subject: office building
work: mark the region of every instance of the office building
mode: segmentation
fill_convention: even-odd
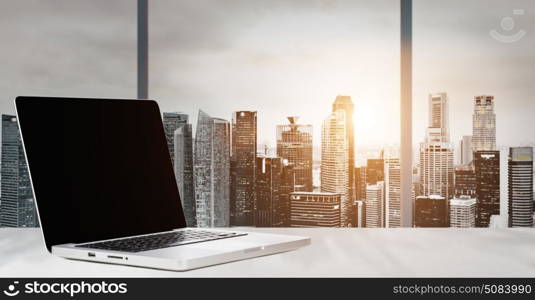
[[[311,192],[313,188],[313,158],[312,154],[313,150],[312,143],[312,125],[297,124],[298,117],[293,116],[287,118],[290,124],[277,126],[277,156],[287,160],[289,165],[294,166],[295,178],[295,191],[306,191]]]
[[[472,163],[468,164],[469,165],[464,165],[456,166],[454,170],[455,182],[455,189],[454,193],[455,197],[459,197],[463,195],[468,196],[472,198],[476,198],[476,176],[474,167]]]
[[[194,184],[193,173],[193,148],[192,125],[187,122],[187,115],[185,115],[184,122],[179,122],[174,134],[174,171],[178,186],[182,205],[186,221],[189,227],[196,227],[196,208]]]
[[[449,143],[449,110],[448,97],[446,93],[438,93],[434,94],[430,94],[428,100],[428,119],[429,123],[428,128],[431,129],[428,133],[428,142],[445,143]]]
[[[348,161],[348,187],[347,196],[350,204],[355,200],[354,181],[355,153],[354,130],[353,117],[354,109],[354,105],[350,96],[338,95],[335,100],[332,106],[332,112],[334,113],[340,110],[344,111],[345,115],[345,127],[347,143]]]
[[[473,158],[473,155],[472,136],[463,136],[461,141],[460,150],[460,164],[463,165],[467,165],[472,162]]]
[[[401,227],[401,215],[400,172],[400,162],[399,158],[391,158],[385,160],[385,168],[384,166],[385,173],[384,177],[385,181],[385,224],[387,228],[394,228]]]
[[[429,196],[420,196],[416,197],[415,202],[414,227],[449,227],[448,201],[445,197],[437,195],[431,195]]]
[[[378,159],[368,159],[367,161],[366,172],[366,183],[369,185],[373,185],[380,181],[384,181],[384,167],[385,169],[384,162],[384,158],[380,158]]]
[[[420,152],[420,180],[422,188],[422,195],[440,195],[448,199],[453,197],[454,190],[453,150],[446,143],[421,143]]]
[[[509,215],[508,219],[509,227],[533,227],[533,213],[534,209],[533,186],[533,151],[532,147],[514,147],[510,149],[508,170],[509,186],[508,190],[509,194]]]
[[[230,221],[232,226],[254,226],[254,220],[255,170],[255,160],[257,152],[257,111],[238,111],[233,113],[232,121],[231,164],[231,192],[230,213],[231,219]]]
[[[340,218],[341,216],[340,206],[341,200],[341,195],[334,193],[312,192],[294,192],[290,194],[290,223],[291,227],[341,227],[341,222]]]
[[[279,201],[279,209],[275,217],[277,221],[276,224],[280,224],[281,227],[290,227],[290,195],[293,191],[294,193],[295,181],[294,166],[289,164],[286,159],[282,159],[282,168],[281,181]]]
[[[164,132],[166,137],[168,148],[173,165],[174,165],[175,161],[175,157],[174,150],[175,152],[174,139],[174,134],[178,127],[188,123],[188,115],[183,113],[177,112],[163,112],[163,120]]]
[[[380,181],[375,184],[367,186],[367,193],[365,205],[366,209],[366,227],[371,228],[380,228],[384,227],[384,219],[385,221],[384,212],[385,207],[384,202],[384,181]]]
[[[0,216],[0,227],[35,227],[39,226],[35,204],[30,181],[28,169],[19,131],[16,117],[11,115],[2,115],[1,175]]]
[[[228,121],[221,119],[211,117],[203,111],[199,111],[195,138],[194,169],[195,191],[197,222],[197,227],[228,227],[230,224],[229,208],[230,196],[230,125]]]
[[[476,199],[470,196],[466,195],[461,195],[461,196],[454,198],[450,200],[450,227],[463,228],[471,228],[475,227],[476,211]]]
[[[289,199],[284,197],[281,192],[282,181],[283,177],[283,160],[279,157],[256,157],[256,167],[255,210],[255,217],[254,224],[258,227],[284,227],[284,218],[289,205]]]
[[[321,158],[321,170],[320,174],[321,188],[321,192],[325,192],[341,194],[341,223],[343,227],[350,226],[350,214],[352,202],[350,199],[348,186],[349,178],[349,162],[348,153],[349,142],[347,138],[345,115],[344,110],[337,110],[324,120],[322,127],[322,132],[321,143],[322,147]]]
[[[420,162],[420,181],[423,195],[439,195],[449,199],[453,197],[454,188],[453,151],[449,139],[449,115],[448,98],[446,93],[429,94],[429,123],[426,132],[425,142],[421,143],[419,156]]]
[[[474,97],[473,129],[472,144],[473,151],[492,151],[496,150],[496,116],[494,110],[494,97],[487,95],[482,95]]]
[[[474,164],[476,179],[476,196],[477,200],[476,219],[476,227],[488,227],[489,225],[491,216],[500,214],[500,151],[476,151],[474,154]]]
[[[361,167],[357,167],[354,172],[355,180],[354,178],[355,187],[354,192],[355,190],[355,199],[358,200],[365,200],[366,198],[366,188],[367,184],[366,173],[366,168],[367,167],[363,166]]]

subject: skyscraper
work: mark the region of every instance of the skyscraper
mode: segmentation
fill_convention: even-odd
[[[348,198],[351,204],[355,200],[354,183],[354,177],[355,157],[354,128],[353,119],[354,105],[350,96],[346,96],[338,95],[335,100],[332,106],[332,112],[334,113],[339,110],[343,110],[345,113],[345,125],[346,137],[348,145],[348,179]]]
[[[174,153],[175,149],[174,142],[174,134],[176,129],[182,124],[187,124],[188,120],[188,115],[183,113],[177,112],[163,112],[163,120],[164,130],[168,146],[168,148],[173,165],[174,165],[175,161],[175,157]]]
[[[401,215],[400,172],[400,162],[399,158],[391,158],[385,160],[385,168],[384,166],[385,173],[384,177],[385,181],[385,202],[386,206],[385,211],[385,224],[387,228],[394,228],[401,227]]]
[[[277,125],[277,156],[287,160],[289,165],[293,166],[295,174],[295,191],[307,191],[311,192],[313,188],[313,175],[312,136],[312,125],[307,125],[297,124],[298,117],[293,116],[288,118],[290,125]]]
[[[231,225],[236,226],[253,226],[254,224],[255,166],[255,161],[257,150],[257,111],[238,111],[233,113],[232,124],[232,140],[231,163],[231,201],[230,205]]]
[[[533,227],[533,213],[534,209],[533,186],[533,151],[532,147],[514,147],[510,149],[508,169],[509,185],[509,200],[508,204],[509,208],[509,227]]]
[[[472,136],[463,136],[461,142],[460,148],[460,152],[461,158],[460,156],[461,165],[466,165],[472,162],[473,158],[472,140]]]
[[[448,201],[445,197],[437,195],[432,195],[430,196],[420,196],[416,197],[415,204],[414,227],[448,227],[449,223],[448,205]]]
[[[284,224],[281,214],[284,215],[284,210],[289,206],[285,203],[289,200],[281,196],[281,184],[283,168],[283,160],[279,157],[256,157],[256,168],[255,213],[254,224],[258,227],[282,227]]]
[[[295,182],[294,165],[289,165],[286,159],[283,159],[282,164],[281,184],[280,188],[279,205],[279,210],[274,218],[278,220],[274,223],[278,224],[283,227],[290,227],[290,193],[294,192]]]
[[[341,195],[336,193],[304,192],[294,192],[290,194],[290,221],[291,227],[341,227],[340,218],[341,215],[340,208]]]
[[[453,157],[453,153],[452,148],[449,142],[448,99],[446,93],[429,94],[429,125],[427,129],[425,142],[421,143],[420,148],[420,179],[424,196],[435,195],[440,195],[448,199],[453,197],[454,188]]]
[[[465,195],[475,198],[476,196],[476,187],[477,189],[476,180],[475,170],[472,162],[471,164],[465,165],[456,166],[454,171],[455,179],[455,189],[454,193],[455,197],[459,197]]]
[[[183,114],[182,121],[177,124],[177,127],[174,133],[174,171],[178,186],[182,205],[186,221],[189,227],[196,227],[196,209],[194,184],[193,175],[193,149],[192,126],[188,122],[188,116]]]
[[[454,189],[453,152],[447,144],[441,143],[422,143],[420,150],[420,177],[423,195],[440,195],[449,199],[449,198],[453,197]]]
[[[474,97],[473,129],[472,146],[474,151],[496,150],[496,116],[494,110],[494,96],[484,95]]]
[[[16,117],[11,115],[2,115],[2,136],[1,159],[1,187],[0,210],[0,227],[34,227],[38,226],[38,220],[28,171]]]
[[[384,227],[384,193],[384,181],[380,181],[375,184],[367,186],[367,193],[365,205],[366,209],[366,227],[371,228],[380,228]]]
[[[476,227],[488,227],[490,222],[491,215],[500,215],[500,151],[476,151],[474,154],[474,164],[476,179],[476,196],[477,200],[476,219]]]
[[[448,97],[446,93],[438,93],[434,94],[430,94],[428,100],[428,117],[429,123],[428,128],[434,130],[429,130],[428,134],[428,138],[429,142],[436,142],[449,143],[449,110]]]
[[[354,174],[355,178],[354,182],[355,184],[355,196],[356,200],[365,200],[366,198],[366,193],[367,177],[366,179],[367,170],[366,166],[362,166],[362,167],[355,168]]]
[[[461,195],[460,197],[456,198],[450,200],[450,227],[463,228],[470,228],[475,227],[476,205],[476,199],[471,197],[467,195]]]
[[[367,161],[366,172],[366,183],[370,185],[374,185],[375,184],[379,181],[384,181],[385,164],[384,158],[381,158],[377,159],[368,159]]]
[[[229,227],[230,175],[230,129],[229,122],[225,120],[211,117],[203,111],[199,111],[195,140],[194,164],[195,196],[196,203],[197,227]]]
[[[348,185],[349,181],[349,154],[348,150],[349,144],[347,137],[345,114],[345,110],[336,110],[325,119],[322,126],[322,137],[321,143],[322,147],[321,158],[321,170],[320,174],[321,188],[321,192],[327,192],[341,194],[341,223],[342,227],[346,227],[350,225],[351,206],[352,202],[350,198]]]

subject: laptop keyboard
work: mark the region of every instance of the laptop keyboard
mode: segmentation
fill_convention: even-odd
[[[183,230],[149,235],[122,239],[75,245],[79,247],[127,252],[136,252],[152,250],[163,248],[183,245],[202,242],[247,235],[246,233],[226,232],[220,231],[198,230]]]

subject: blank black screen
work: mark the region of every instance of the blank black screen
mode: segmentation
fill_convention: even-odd
[[[186,226],[158,106],[153,100],[124,100],[18,97],[15,102],[41,224],[48,250],[54,245],[68,243],[77,243],[165,231]]]

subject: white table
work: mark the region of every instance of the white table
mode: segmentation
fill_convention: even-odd
[[[240,230],[301,235],[311,237],[312,244],[299,250],[184,272],[174,272],[115,265],[101,264],[68,260],[52,256],[45,249],[39,229],[16,229],[0,228],[0,277],[295,277],[477,277],[535,277],[535,229],[362,229],[316,228],[312,229],[290,228],[240,228]]]

